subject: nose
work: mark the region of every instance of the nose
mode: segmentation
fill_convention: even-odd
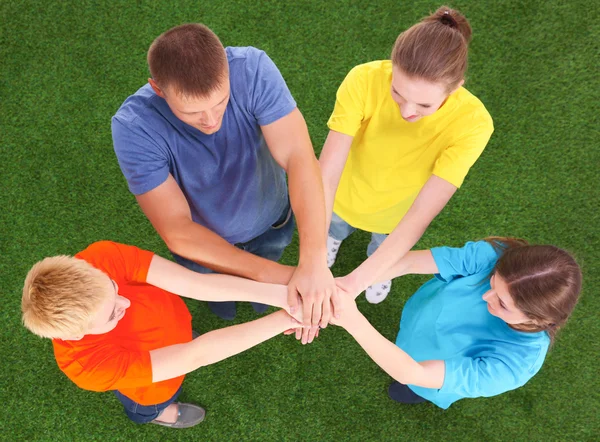
[[[119,296],[119,306],[124,310],[130,307],[131,304],[129,299],[126,298],[122,296]]]
[[[482,299],[486,301],[487,303],[489,299],[491,295],[491,293],[492,291],[490,290],[483,294]]]
[[[217,114],[213,112],[205,112],[203,120],[203,124],[207,126],[214,126],[217,122]]]
[[[400,108],[401,114],[403,118],[408,118],[416,114],[416,108],[417,107],[412,104],[405,102],[401,104],[400,103]]]

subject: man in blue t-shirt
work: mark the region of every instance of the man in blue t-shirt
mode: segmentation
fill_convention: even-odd
[[[228,273],[264,282],[288,284],[290,306],[295,307],[301,295],[306,319],[313,326],[302,338],[311,341],[318,324],[326,325],[331,315],[330,299],[336,305],[336,287],[325,260],[326,239],[323,189],[319,169],[304,120],[278,69],[265,52],[252,47],[223,47],[217,36],[203,24],[188,24],[173,28],[157,38],[150,47],[148,60],[151,76],[148,83],[125,101],[112,120],[114,148],[122,171],[140,206],[179,263],[195,271]],[[300,240],[300,254],[298,268],[276,263],[291,240],[294,226],[292,208],[297,220]],[[235,303],[217,303],[210,306],[213,312],[226,319],[235,317]],[[285,176],[286,171],[290,187],[289,198]],[[263,306],[255,305],[256,311],[263,311]]]

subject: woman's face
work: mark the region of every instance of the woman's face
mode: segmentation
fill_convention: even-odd
[[[501,277],[494,273],[490,280],[491,289],[485,293],[482,297],[487,303],[488,311],[493,315],[501,319],[507,323],[515,325],[532,322],[533,321],[517,308],[508,290],[507,284]]]
[[[405,74],[400,68],[393,66],[391,89],[391,94],[393,99],[399,106],[402,118],[408,122],[415,122],[426,116],[433,114],[440,108],[450,94],[459,88],[465,82],[463,81],[453,90],[448,92],[446,85],[442,83],[433,83],[422,79],[411,77]]]

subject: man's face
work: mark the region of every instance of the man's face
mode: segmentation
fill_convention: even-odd
[[[399,106],[402,118],[408,122],[415,122],[426,116],[430,115],[436,112],[450,94],[443,83],[433,83],[422,79],[410,77],[397,67],[393,66],[391,93],[393,99]]]
[[[215,90],[207,98],[200,98],[184,96],[176,93],[169,88],[162,90],[155,87],[155,83],[151,81],[151,84],[158,95],[165,99],[171,110],[178,119],[208,135],[212,134],[218,131],[222,124],[224,114],[229,100],[230,92],[230,86],[229,81],[227,78],[222,84],[220,88]]]

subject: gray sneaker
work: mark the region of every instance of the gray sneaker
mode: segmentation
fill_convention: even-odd
[[[178,417],[175,423],[168,423],[154,420],[149,423],[151,423],[173,428],[187,428],[192,427],[202,422],[205,417],[205,411],[203,408],[192,404],[175,402],[178,406]]]

